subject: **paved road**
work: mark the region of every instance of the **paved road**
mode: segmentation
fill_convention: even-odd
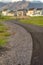
[[[30,32],[33,40],[33,51],[32,56],[31,65],[43,65],[43,27],[35,26],[36,25],[25,24],[21,24],[20,22],[12,20],[12,21],[9,22],[15,23],[22,26],[23,27],[29,32]]]

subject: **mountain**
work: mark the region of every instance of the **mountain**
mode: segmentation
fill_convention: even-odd
[[[39,2],[31,2],[30,4],[29,2],[28,8],[42,8],[43,10],[43,3]]]
[[[5,9],[12,10],[24,9],[26,9],[26,8],[29,4],[29,2],[25,1],[17,1],[19,2],[9,3],[1,8],[1,10]]]
[[[13,3],[12,6],[11,6],[7,9],[13,10],[24,9],[26,9],[27,5],[28,7],[29,2],[23,1],[18,1],[20,2]]]
[[[31,1],[34,3],[41,3],[41,1]]]
[[[16,11],[20,9],[24,9],[35,8],[43,8],[43,3],[39,2],[31,2],[23,0],[24,1],[20,1],[12,3],[8,3],[0,8],[2,9],[0,10],[6,9],[11,10],[15,10],[13,11],[17,10]]]
[[[6,5],[6,3],[0,2],[0,7],[4,7],[2,6]]]
[[[12,6],[12,2],[7,3],[1,2],[0,3],[0,11],[4,9],[8,9],[9,6]]]
[[[6,3],[0,2],[0,11],[1,9],[1,8],[5,6],[6,5],[8,4]]]

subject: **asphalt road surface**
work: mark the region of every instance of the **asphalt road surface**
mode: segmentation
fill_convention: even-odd
[[[8,21],[16,24],[17,24],[23,27],[31,34],[33,42],[33,50],[31,62],[31,65],[43,65],[43,27],[33,25],[27,24],[21,24],[20,22],[12,20],[13,21]]]

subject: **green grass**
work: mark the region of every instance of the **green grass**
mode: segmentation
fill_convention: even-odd
[[[3,22],[9,20],[13,20],[14,18],[14,21],[16,17],[12,17],[6,16],[0,16],[0,46],[3,46],[7,43],[8,39],[8,38],[11,34],[6,30],[10,29],[4,25]]]
[[[7,37],[11,35],[9,32],[8,32],[2,32],[4,33],[0,33],[0,36],[4,37],[2,36]]]
[[[27,19],[22,19],[18,20],[22,23],[29,24],[31,24],[43,26],[43,16],[39,16],[35,17],[30,17]]]
[[[11,35],[8,31],[7,33],[8,28],[9,27],[7,27],[3,24],[1,22],[0,27],[0,46],[2,46],[6,45],[7,41],[8,43],[8,37]]]
[[[0,21],[2,21],[13,20],[14,19],[15,21],[16,17],[6,16],[0,16]]]
[[[3,38],[1,38],[0,41],[0,45],[1,47],[6,45],[7,41],[7,39]]]
[[[0,28],[0,33],[4,32],[9,29],[3,25],[1,25]]]

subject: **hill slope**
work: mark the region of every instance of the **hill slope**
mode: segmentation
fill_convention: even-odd
[[[2,8],[1,6],[1,10],[5,9],[12,10],[24,9],[35,8],[43,8],[43,3],[39,2],[35,2],[23,1],[18,1],[20,2],[8,3],[4,6]]]
[[[8,3],[4,3],[0,2],[0,9]]]

